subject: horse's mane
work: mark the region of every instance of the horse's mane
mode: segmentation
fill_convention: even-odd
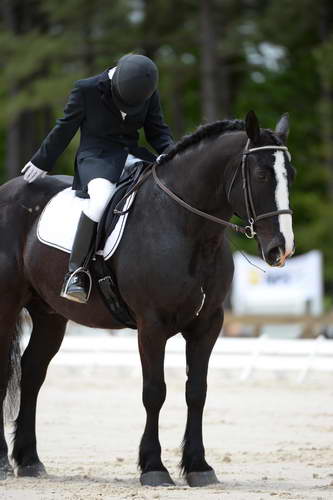
[[[183,152],[191,147],[196,145],[206,139],[212,139],[225,133],[235,131],[241,131],[245,130],[245,121],[236,119],[230,120],[220,120],[209,124],[201,125],[192,134],[186,135],[176,143],[174,145],[162,159],[161,157],[160,164],[170,160],[179,153]],[[267,132],[275,142],[280,143],[277,138],[271,130],[265,128],[265,132]]]
[[[177,142],[168,152],[161,160],[161,163],[167,161],[171,159],[178,154],[197,144],[206,139],[212,139],[227,132],[236,131],[240,131],[245,129],[245,122],[242,120],[233,119],[235,120],[222,120],[216,121],[212,123],[201,125],[192,134],[186,135]]]

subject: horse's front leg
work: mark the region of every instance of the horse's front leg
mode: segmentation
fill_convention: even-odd
[[[166,385],[164,379],[164,361],[165,347],[167,338],[164,334],[163,329],[159,324],[152,327],[139,328],[139,334],[138,341],[142,367],[143,379],[143,403],[146,410],[146,426],[141,441],[139,451],[139,466],[142,471],[140,480],[142,485],[154,486],[169,485],[173,485],[174,483],[161,460],[161,450],[158,427],[160,410],[165,400],[166,394]]]
[[[202,430],[202,419],[207,389],[207,375],[209,359],[213,348],[222,326],[223,320],[223,311],[219,310],[212,317],[206,318],[199,318],[195,320],[192,327],[183,333],[186,343],[187,378],[186,387],[186,399],[188,410],[186,428],[183,443],[183,451],[181,467],[187,481],[190,486],[204,486],[218,482],[217,478],[213,469],[208,464],[205,459],[205,451],[203,443]]]

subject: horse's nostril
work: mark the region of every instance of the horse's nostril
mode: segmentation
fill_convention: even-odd
[[[277,246],[269,250],[267,254],[267,259],[268,263],[272,264],[277,263],[279,262],[283,253],[280,247]]]

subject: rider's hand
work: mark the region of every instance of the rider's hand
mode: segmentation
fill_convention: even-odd
[[[37,167],[30,161],[22,168],[21,173],[24,173],[24,180],[28,182],[28,183],[32,183],[34,181],[39,177],[44,177],[47,173],[48,172],[42,170]]]

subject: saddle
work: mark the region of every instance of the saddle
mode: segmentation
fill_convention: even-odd
[[[151,165],[145,162],[139,162],[135,164],[125,168],[124,169],[116,187],[116,190],[113,196],[105,210],[102,218],[98,226],[95,247],[96,252],[102,251],[105,247],[108,235],[112,233],[116,226],[119,219],[124,212],[123,211],[127,200],[126,196],[133,188],[135,186],[145,170]],[[130,210],[130,206],[126,211],[125,212]],[[109,258],[105,255],[106,260]]]
[[[114,195],[106,209],[97,229],[97,235],[93,246],[86,260],[84,267],[90,271],[106,305],[113,315],[121,324],[131,328],[137,328],[134,316],[122,298],[119,292],[115,275],[112,271],[111,257],[115,252],[123,235],[127,219],[128,213],[132,206],[138,188],[150,172],[151,163],[139,162],[135,164],[125,168],[119,181]],[[58,249],[67,253],[71,252],[77,226],[83,207],[84,200],[76,196],[70,186],[62,189],[50,199],[39,219],[37,227],[37,237],[41,243]]]
[[[93,278],[98,284],[98,288],[105,304],[117,321],[131,329],[136,329],[137,327],[135,316],[121,296],[117,283],[116,277],[111,268],[110,263],[106,264],[105,259],[101,254],[101,249],[105,249],[107,236],[111,234],[116,226],[120,218],[124,213],[123,211],[127,200],[126,195],[130,193],[137,184],[145,169],[149,168],[150,164],[141,162],[124,170],[117,186],[116,191],[107,208],[98,227],[95,248],[95,257],[91,265],[91,269]]]

